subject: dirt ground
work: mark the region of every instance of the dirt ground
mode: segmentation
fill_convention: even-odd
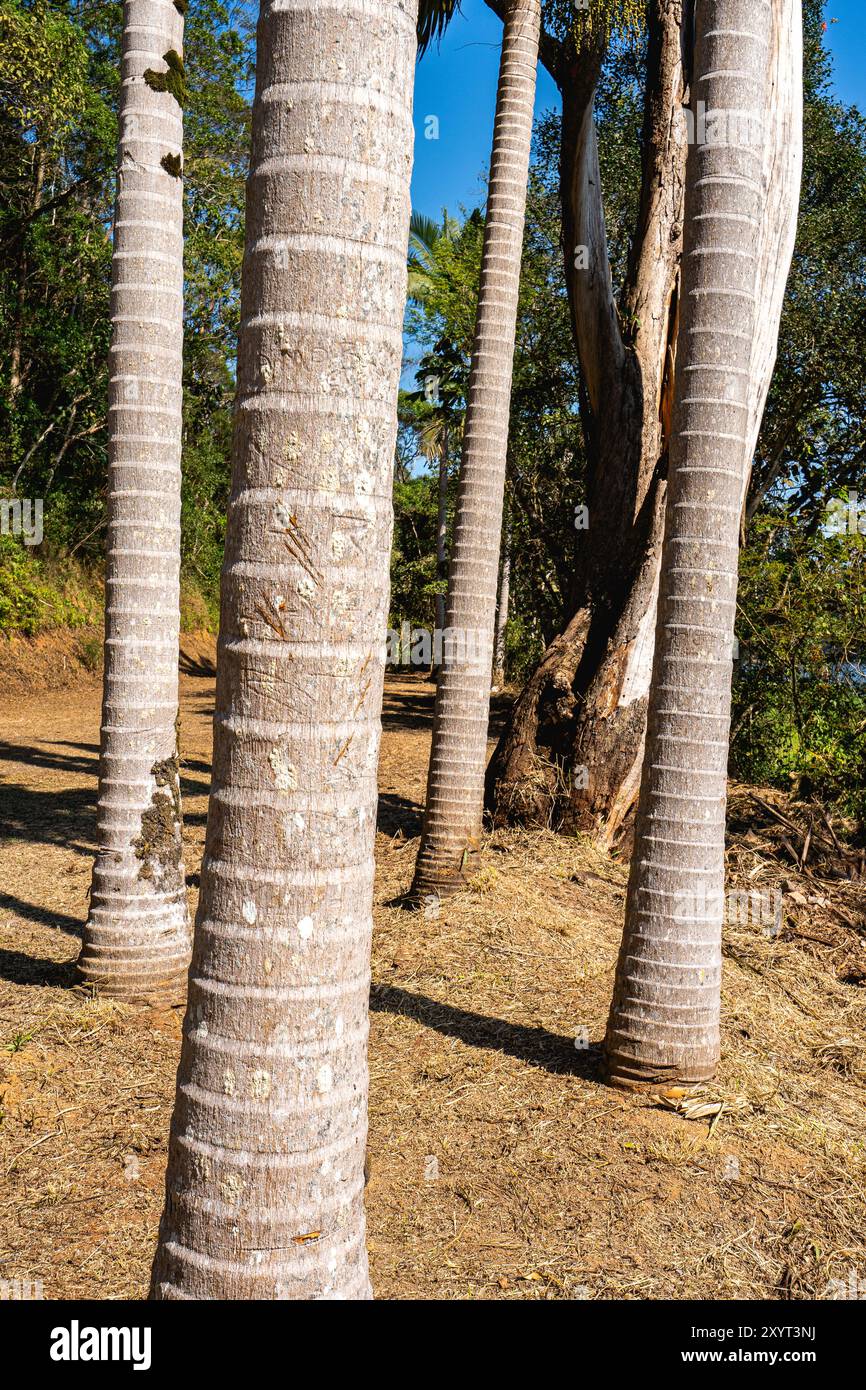
[[[547,833],[501,832],[487,839],[476,880],[433,919],[389,905],[408,885],[419,827],[432,715],[432,687],[420,680],[391,680],[385,695],[372,1004],[369,1240],[375,1292],[382,1299],[827,1298],[853,1288],[866,1295],[866,1109],[864,1087],[866,914],[853,888],[845,899],[848,927],[810,932],[809,892],[776,937],[750,924],[727,930],[722,1067],[705,1098],[725,1105],[716,1116],[688,1120],[650,1096],[621,1094],[599,1083],[599,1054],[622,918],[625,866],[581,842]],[[94,851],[100,689],[96,676],[59,692],[0,694],[0,1277],[42,1281],[46,1298],[138,1298],[145,1295],[159,1213],[181,1017],[87,998],[71,988]],[[192,909],[204,834],[214,686],[209,651],[190,647],[182,664],[182,728],[187,864]],[[738,871],[766,877],[766,865],[748,866],[748,839],[740,844]]]

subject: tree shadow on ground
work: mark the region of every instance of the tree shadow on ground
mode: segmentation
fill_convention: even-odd
[[[0,892],[0,910],[7,911],[36,924],[55,928],[74,936],[80,936],[82,931],[82,921],[76,917],[28,902],[8,893]]]
[[[196,677],[213,679],[216,675],[216,666],[213,660],[206,656],[194,657],[182,649],[179,656],[179,669],[181,674]]]
[[[37,791],[22,785],[7,783],[0,786],[0,840],[20,840],[30,843],[55,845],[85,856],[92,855],[96,829],[96,786],[70,789]]]
[[[16,984],[48,988],[71,988],[76,982],[76,959],[63,962],[29,955],[23,952],[0,948],[0,979]]]
[[[0,760],[57,771],[96,776],[98,772],[99,745],[75,744],[58,741],[48,746],[31,747],[23,744],[0,741]],[[86,756],[52,752],[51,747],[65,747],[77,749]]]
[[[417,803],[395,793],[380,793],[378,800],[377,821],[377,830],[391,837],[401,832],[407,840],[418,836],[421,832],[423,808]]]
[[[12,782],[0,784],[0,840],[22,841],[56,845],[82,855],[93,855],[97,833],[97,785],[95,779],[90,786],[60,789],[52,788],[36,789]],[[181,776],[181,795],[184,803],[197,796],[206,796],[211,788],[208,781]],[[206,811],[184,811],[184,823],[188,826],[203,826],[206,821]],[[34,750],[24,749],[25,754]]]
[[[374,983],[371,988],[370,1008],[374,1012],[398,1014],[415,1020],[424,1026],[474,1047],[499,1051],[554,1074],[566,1073],[596,1081],[601,1080],[602,1055],[600,1042],[581,1050],[575,1049],[575,1039],[552,1033],[543,1028],[518,1024],[461,1009],[405,990],[399,987]]]
[[[389,673],[385,681],[382,712],[383,729],[388,732],[408,731],[428,734],[432,732],[435,706],[435,687],[425,679],[417,678],[417,689],[407,692],[404,685],[414,683],[413,678],[397,673]],[[498,739],[503,729],[514,698],[509,694],[497,694],[491,700],[488,735],[491,739]],[[397,681],[401,683],[400,688],[394,688]]]

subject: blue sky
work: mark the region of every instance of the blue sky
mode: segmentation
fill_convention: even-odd
[[[472,208],[484,197],[481,178],[489,158],[502,25],[482,0],[463,0],[462,13],[453,20],[439,49],[434,45],[419,65],[415,95],[415,168],[413,178],[413,207],[430,216],[439,217],[444,206],[455,215],[461,205]],[[828,37],[836,61],[835,86],[841,100],[866,110],[866,0],[828,0],[825,17],[839,21],[828,26]],[[544,69],[540,67],[536,104],[537,114],[559,103],[556,88]],[[426,139],[426,132],[432,130],[428,117],[439,118],[438,139]]]

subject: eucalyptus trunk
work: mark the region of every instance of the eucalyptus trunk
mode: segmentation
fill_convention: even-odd
[[[365,1244],[364,1175],[367,1122],[367,1049],[377,764],[388,608],[392,473],[406,278],[416,6],[413,0],[264,0],[260,8],[231,492],[222,589],[212,785],[184,1035],[170,1142],[165,1205],[151,1287],[154,1299],[366,1299],[371,1294]]]
[[[541,17],[539,0],[514,0],[506,14],[498,88],[480,287],[451,553],[442,666],[439,676],[423,833],[414,875],[413,896],[443,896],[455,890],[470,869],[480,847],[489,714],[491,666],[498,577],[514,347]]]
[[[184,871],[177,743],[183,308],[182,161],[182,15],[169,0],[125,0],[122,45],[118,158],[112,277],[108,448],[109,452],[104,685],[101,734],[97,856],[94,866],[89,914],[78,965],[80,978],[106,994],[129,998],[173,994],[182,989],[190,948]]]
[[[733,641],[737,586],[739,528],[754,442],[751,431],[753,361],[761,277],[762,229],[767,191],[763,155],[770,128],[773,6],[753,0],[697,0],[692,89],[696,135],[687,164],[681,312],[664,542],[645,751],[623,939],[606,1039],[607,1069],[612,1082],[630,1085],[675,1079],[690,1083],[711,1078],[719,1058],[721,943],[724,901],[724,843]],[[699,102],[705,105],[708,126],[702,131]]]

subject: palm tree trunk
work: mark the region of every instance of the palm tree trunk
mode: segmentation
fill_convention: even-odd
[[[505,539],[502,552],[501,573],[497,609],[494,648],[492,689],[494,693],[503,687],[505,683],[506,640],[509,610],[511,558],[511,540],[506,526]]]
[[[189,932],[182,849],[179,773],[177,750],[183,295],[182,182],[178,174],[182,148],[182,109],[172,91],[154,90],[143,74],[166,72],[165,54],[182,50],[183,17],[169,0],[125,0],[113,269],[109,397],[109,457],[105,661],[98,815],[98,852],[94,867],[90,908],[78,968],[83,981],[122,998],[180,991],[189,959]]]
[[[454,650],[446,649],[438,685],[423,835],[415,870],[413,896],[443,895],[455,889],[471,865],[480,843],[489,715],[490,677],[499,562],[511,385],[525,208],[541,18],[539,0],[514,0],[508,11],[503,38],[479,298],[453,537],[445,627],[455,635]]]
[[[280,6],[265,0],[260,9],[231,493],[222,590],[212,786],[187,1010],[152,1296],[158,1299],[362,1299],[370,1297],[363,1198],[367,1113],[367,1045],[377,764],[388,608],[392,473],[405,292],[412,134],[411,99],[416,41],[414,0],[296,0]]]
[[[623,940],[606,1036],[609,1079],[625,1086],[674,1078],[689,1083],[711,1078],[718,1062],[726,788],[734,622],[737,584],[739,524],[751,456],[750,394],[764,200],[763,145],[770,116],[768,100],[772,34],[771,6],[751,0],[703,0],[697,5],[693,95],[725,123],[725,140],[697,138],[690,151],[687,170],[681,318],[666,519],[644,763]]]
[[[440,583],[447,582],[448,566],[447,541],[448,497],[449,430],[447,423],[443,423],[439,457],[438,491],[437,544],[436,554],[437,566],[437,578]],[[445,592],[436,594],[435,611],[435,624],[440,634],[445,628]]]

